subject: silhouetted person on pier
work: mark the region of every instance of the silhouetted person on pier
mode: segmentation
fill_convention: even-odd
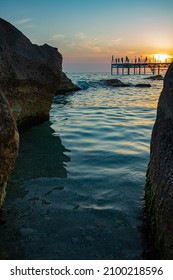
[[[118,63],[120,63],[120,58],[118,58]]]
[[[123,64],[123,58],[122,56],[121,61]]]
[[[129,59],[126,55],[126,59],[125,59],[128,64],[129,60]]]

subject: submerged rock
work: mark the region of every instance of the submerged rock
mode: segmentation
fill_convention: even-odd
[[[153,128],[151,142],[150,162],[148,166],[147,179],[145,193],[146,214],[152,241],[155,257],[163,259],[173,259],[173,188],[173,62],[169,68],[165,76],[163,89],[160,96],[157,111],[157,117]]]
[[[119,87],[128,87],[129,85],[124,83],[118,79],[109,79],[111,80],[107,80],[106,82],[108,86]]]
[[[0,208],[2,207],[6,192],[6,187],[8,178],[14,166],[16,158],[18,153],[19,141],[19,136],[17,131],[16,124],[11,111],[10,106],[8,102],[1,92],[0,93]]]
[[[144,79],[155,80],[163,80],[164,79],[162,75],[154,75],[156,76],[151,76]]]
[[[31,43],[31,41],[12,25],[3,19],[0,19],[0,66],[1,70],[0,75],[0,88],[7,98],[11,106],[15,118],[17,122],[18,126],[25,126],[29,124],[36,123],[49,118],[49,112],[53,98],[56,92],[74,90],[78,89],[66,76],[62,71],[62,56],[57,49],[46,44],[42,46],[39,46]]]
[[[106,80],[106,84],[109,86],[118,87],[151,87],[151,86],[150,84],[140,83],[135,85],[131,83],[124,83],[118,79],[109,79],[111,80]]]
[[[140,84],[136,84],[135,87],[151,87],[151,84],[144,84],[146,83],[142,84],[144,83],[138,83]]]

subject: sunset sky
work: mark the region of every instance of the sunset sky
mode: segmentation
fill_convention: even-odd
[[[157,53],[163,53],[173,56],[173,1],[167,0],[146,0],[144,1],[128,0],[33,0],[27,1],[21,0],[0,0],[0,16],[11,23],[26,35],[32,42],[40,45],[46,43],[58,48],[63,56],[63,69],[65,72],[100,71],[110,71],[110,62],[112,54],[117,57],[126,56],[130,57],[139,56],[148,56]]]

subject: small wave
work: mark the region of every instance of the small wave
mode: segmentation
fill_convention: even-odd
[[[88,82],[84,81],[78,81],[77,83],[77,87],[78,85],[81,89],[85,90],[89,88],[90,86]]]
[[[90,82],[84,81],[78,81],[77,83],[77,87],[78,85],[81,89],[85,90],[91,87],[94,88],[102,87],[105,86],[103,82],[101,81],[88,81]]]

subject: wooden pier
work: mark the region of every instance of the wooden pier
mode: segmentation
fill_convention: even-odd
[[[115,59],[112,55],[111,66],[111,75],[115,72],[112,70],[116,69],[116,74],[139,74],[139,75],[148,73],[147,72],[147,70],[150,70],[153,74],[153,75],[157,74],[159,75],[161,71],[166,71],[169,66],[173,60],[173,58],[168,58],[163,61],[149,60],[147,58],[143,59],[138,59],[130,60],[126,57],[125,62],[123,58],[119,58]]]

